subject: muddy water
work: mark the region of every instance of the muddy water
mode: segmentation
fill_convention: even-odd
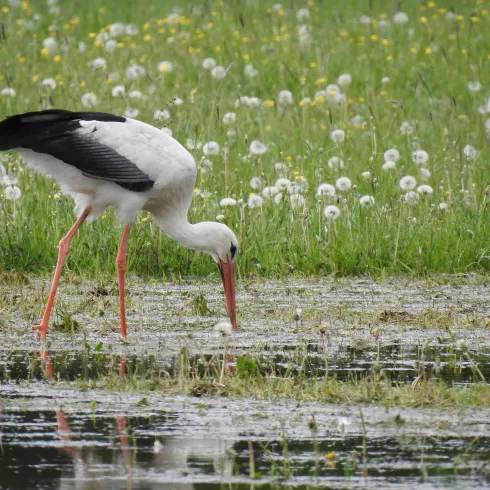
[[[63,312],[78,323],[74,333],[51,332],[43,351],[31,332],[44,282],[0,290],[0,294],[11,295],[0,310],[0,435],[0,488],[84,489],[101,488],[167,489],[363,488],[486,488],[490,477],[490,410],[485,408],[453,409],[417,408],[406,409],[369,406],[343,406],[282,400],[236,400],[212,397],[165,396],[155,391],[129,393],[89,389],[91,381],[110,375],[134,378],[179,376],[182,351],[197,373],[203,373],[212,361],[221,359],[223,338],[211,328],[224,311],[221,289],[215,284],[149,285],[134,280],[130,286],[129,343],[120,343],[117,331],[117,297],[110,292],[91,294],[94,285],[63,285],[60,297]],[[454,286],[398,281],[383,284],[363,281],[330,281],[274,282],[243,285],[239,295],[241,331],[230,338],[237,357],[251,356],[261,374],[314,379],[327,376],[343,381],[359,380],[376,374],[397,384],[411,384],[424,369],[425,377],[463,387],[480,381],[474,365],[488,382],[490,378],[490,335],[485,323],[490,316],[489,287],[467,281]],[[195,311],[196,295],[203,294],[210,313]],[[126,362],[121,373],[121,356]]]

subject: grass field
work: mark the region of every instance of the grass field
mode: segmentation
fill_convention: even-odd
[[[490,270],[490,214],[488,210],[490,171],[487,149],[489,131],[490,2],[482,1],[402,2],[405,15],[397,14],[400,2],[376,1],[287,2],[281,7],[269,2],[204,2],[201,8],[189,2],[90,1],[53,4],[9,1],[0,11],[0,116],[51,107],[75,110],[96,110],[128,115],[172,131],[173,136],[189,148],[200,168],[190,220],[221,220],[237,232],[241,245],[238,267],[240,275],[279,276],[290,274],[367,274],[379,277],[389,273],[475,272],[486,273]],[[0,270],[42,274],[53,270],[57,242],[74,220],[71,201],[61,195],[55,182],[26,168],[14,155],[1,155],[4,171],[18,179],[17,185],[5,185],[0,195]],[[131,235],[128,270],[139,276],[175,276],[216,272],[208,257],[179,247],[160,232],[149,215],[140,215]],[[111,210],[100,221],[83,227],[72,248],[67,266],[73,271],[95,276],[113,273],[120,228]]]

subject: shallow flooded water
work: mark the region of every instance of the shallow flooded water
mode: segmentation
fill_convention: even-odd
[[[96,488],[171,489],[379,488],[485,488],[490,482],[490,408],[413,407],[409,408],[384,407],[382,395],[378,404],[357,404],[345,397],[342,404],[324,403],[319,395],[313,403],[296,391],[328,379],[374,391],[379,383],[422,391],[424,383],[442,383],[465,390],[490,381],[490,342],[486,320],[490,317],[487,285],[429,286],[425,283],[374,283],[363,281],[249,284],[239,295],[241,330],[226,339],[212,329],[224,304],[217,285],[148,286],[137,281],[131,286],[129,343],[121,343],[117,331],[117,298],[99,294],[88,298],[90,287],[69,284],[61,294],[62,314],[72,319],[72,330],[53,329],[45,345],[34,340],[30,326],[41,282],[0,291],[11,296],[0,313],[0,437],[0,489],[31,488],[90,489]],[[290,400],[272,389],[259,391],[257,379],[291,381]],[[210,312],[195,313],[195,295],[204,297]],[[231,397],[227,385],[242,379],[242,395]],[[229,368],[235,377],[222,370],[225,344]],[[245,391],[249,380],[256,385],[253,397]]]

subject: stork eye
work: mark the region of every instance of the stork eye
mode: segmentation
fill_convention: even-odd
[[[234,259],[237,251],[237,247],[233,244],[232,243],[230,249],[231,259]]]

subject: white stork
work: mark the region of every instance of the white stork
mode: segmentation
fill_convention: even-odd
[[[124,281],[126,266],[126,253],[131,221],[142,208],[152,213],[158,226],[170,237],[185,247],[210,254],[217,264],[223,281],[228,313],[232,327],[236,329],[235,285],[234,266],[238,245],[236,236],[227,226],[216,222],[189,223],[187,217],[196,177],[196,165],[193,157],[181,144],[161,130],[139,121],[106,113],[90,112],[74,112],[63,110],[47,110],[10,116],[0,123],[0,151],[13,150],[35,169],[56,178],[64,192],[74,198],[77,218],[72,227],[59,243],[57,263],[46,307],[41,322],[36,328],[40,337],[45,340],[49,320],[63,266],[73,237],[83,222],[97,218],[111,205],[115,208],[124,227],[116,261],[118,275],[121,336],[126,338],[125,296]]]

